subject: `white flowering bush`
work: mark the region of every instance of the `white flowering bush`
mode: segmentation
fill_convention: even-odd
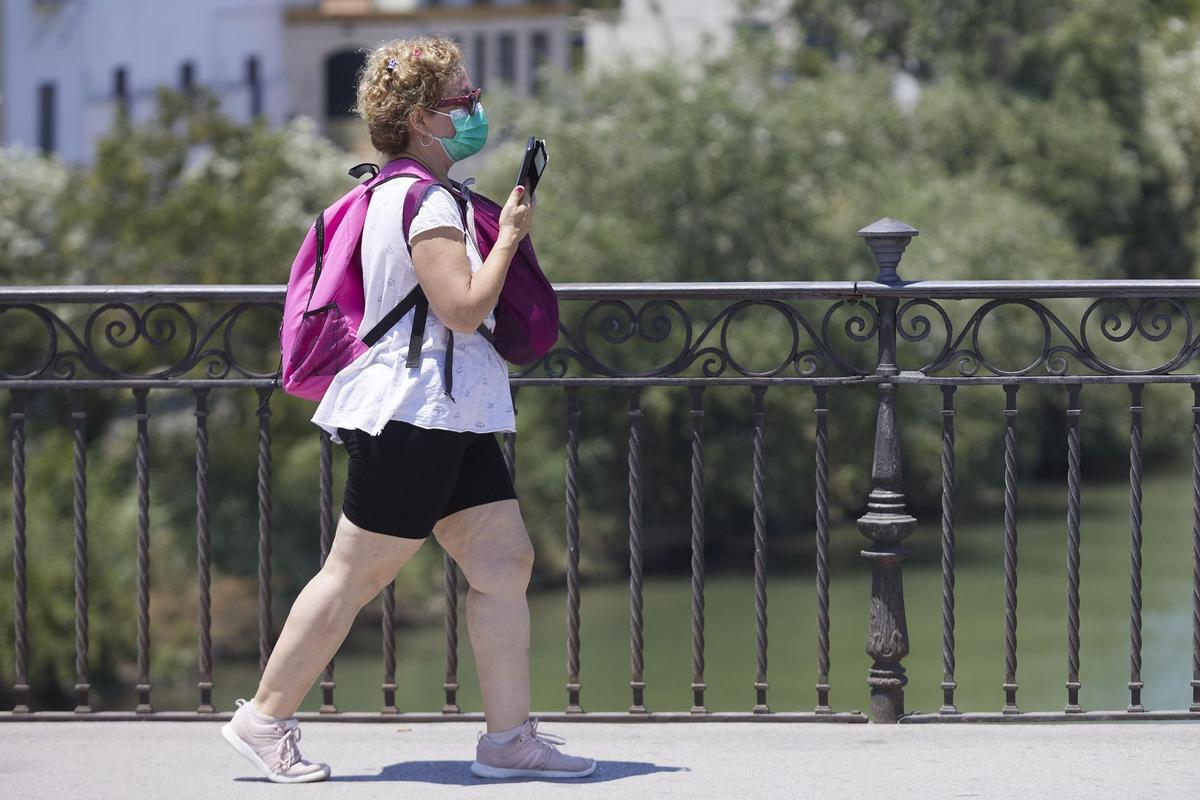
[[[72,170],[58,158],[50,157],[19,147],[1,147],[0,152],[0,184],[4,189],[0,194],[0,280],[5,284],[51,283],[66,282],[61,254],[62,239],[70,237],[72,225],[61,213],[63,202],[73,183]]]

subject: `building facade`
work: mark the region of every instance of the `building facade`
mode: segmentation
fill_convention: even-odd
[[[158,87],[204,86],[217,92],[224,113],[240,121],[260,115],[275,123],[287,116],[288,90],[284,69],[282,17],[288,0],[191,0],[182,3],[159,0],[5,0],[3,26],[5,142],[39,149],[77,163],[90,161],[96,140],[109,130],[117,113],[123,108],[135,122],[152,115]]]
[[[540,64],[568,67],[573,47],[571,13],[564,1],[476,0],[0,0],[0,82],[1,141],[59,155],[74,164],[90,162],[96,141],[106,133],[122,109],[136,122],[152,115],[159,86],[183,89],[202,86],[218,95],[223,113],[242,122],[259,116],[276,125],[298,114],[313,117],[333,140],[358,153],[370,156],[370,145],[352,112],[355,76],[366,50],[390,39],[425,33],[450,35],[462,44],[475,83],[489,87],[503,82],[524,96],[535,91]]]
[[[357,154],[371,152],[364,128],[353,114],[355,77],[367,50],[387,41],[422,34],[446,35],[458,41],[464,52],[473,84],[486,87],[505,85],[525,97],[537,92],[538,69],[547,64],[566,70],[572,57],[574,23],[568,6],[559,0],[528,2],[512,0],[481,3],[470,0],[439,0],[418,4],[407,0],[327,0],[315,8],[293,8],[287,12],[284,55],[290,90],[289,105],[293,112],[320,120],[329,137]]]

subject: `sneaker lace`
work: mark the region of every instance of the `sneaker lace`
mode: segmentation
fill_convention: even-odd
[[[537,731],[538,719],[534,717],[531,721],[530,730],[528,734],[521,734],[521,739],[533,739],[545,746],[557,751],[557,749],[554,745],[561,745],[565,744],[565,738],[556,735],[545,733],[540,733]]]
[[[276,746],[276,754],[279,760],[281,770],[285,770],[302,759],[297,745],[301,738],[301,732],[298,724],[289,720],[292,724],[288,725],[282,724],[276,726],[283,734]]]

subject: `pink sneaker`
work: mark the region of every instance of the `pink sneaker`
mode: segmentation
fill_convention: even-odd
[[[594,771],[596,764],[594,760],[560,753],[553,744],[565,744],[565,740],[560,737],[537,732],[538,718],[532,718],[524,723],[516,736],[503,743],[497,743],[490,734],[480,733],[478,737],[476,759],[471,766],[471,772],[476,776],[490,778],[527,777],[548,778],[575,778],[588,776]]]
[[[331,773],[327,764],[310,762],[301,758],[297,744],[301,737],[298,720],[294,717],[283,719],[274,719],[261,714],[251,703],[239,698],[236,702],[238,707],[229,723],[221,727],[221,734],[232,747],[263,772],[270,781],[278,783],[299,783],[325,780]]]

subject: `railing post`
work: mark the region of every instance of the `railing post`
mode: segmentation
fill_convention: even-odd
[[[896,323],[898,299],[882,296],[878,301],[878,332],[879,352],[876,375],[885,378],[877,386],[879,396],[872,473],[872,486],[865,514],[857,520],[860,531],[872,543],[860,554],[872,563],[872,589],[866,652],[874,660],[867,679],[871,690],[871,717],[876,722],[896,722],[904,713],[904,688],[908,680],[900,661],[910,652],[905,612],[901,563],[911,554],[902,541],[912,533],[916,519],[905,512],[899,436],[895,408],[896,384],[885,380],[899,372],[896,362]],[[892,285],[901,282],[896,269],[905,248],[918,231],[899,221],[884,218],[858,231],[871,249],[879,269],[876,282]]]

